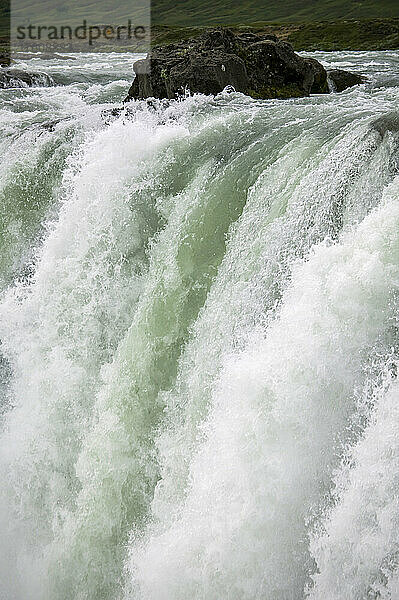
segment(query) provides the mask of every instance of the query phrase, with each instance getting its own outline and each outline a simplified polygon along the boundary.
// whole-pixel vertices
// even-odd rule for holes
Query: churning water
[[[112,116],[131,83],[131,54],[77,55],[65,60],[31,60],[25,65],[52,76],[55,86],[0,90],[0,422],[0,600],[354,600],[399,598],[399,251],[399,89],[397,52],[314,54],[328,64],[368,73],[368,83],[340,94],[283,101],[258,101],[227,91],[216,97],[195,96],[168,103],[132,102],[126,112]]]

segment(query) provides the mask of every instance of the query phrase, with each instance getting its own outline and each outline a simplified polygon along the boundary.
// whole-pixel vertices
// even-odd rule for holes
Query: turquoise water
[[[6,600],[303,600],[354,600],[398,597],[398,497],[399,425],[396,405],[397,391],[399,252],[399,88],[395,83],[398,59],[395,52],[314,54],[325,63],[369,74],[369,82],[340,94],[283,101],[256,101],[236,93],[189,97],[169,104],[137,102],[116,117],[109,112],[126,94],[132,75],[131,54],[78,55],[66,60],[29,60],[24,65],[47,72],[55,81],[52,87],[0,90],[0,289],[0,382],[1,386],[0,491],[0,597]]]

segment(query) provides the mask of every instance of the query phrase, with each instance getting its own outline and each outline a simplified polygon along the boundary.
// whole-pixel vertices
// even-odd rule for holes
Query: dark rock
[[[0,67],[8,67],[10,64],[11,60],[9,52],[1,52],[0,55]]]
[[[58,120],[54,120],[46,122],[41,124],[41,128],[45,130],[50,132],[54,132],[56,127],[63,119],[56,119]]]
[[[183,43],[154,48],[148,58],[135,63],[134,68],[136,76],[125,101],[150,97],[163,98],[174,98],[186,89],[193,93],[218,94],[227,86],[232,86],[237,91],[242,92],[255,98],[283,98],[307,96],[311,93],[328,93],[326,70],[315,59],[305,59],[295,53],[291,45],[278,39],[273,35],[259,35],[252,33],[245,33],[238,35],[227,29],[216,29],[207,32],[201,36]]]
[[[0,69],[0,88],[23,87],[27,87],[42,86],[40,87],[55,85],[53,80],[48,74],[35,72],[29,72],[17,69]]]
[[[327,77],[327,73],[324,67],[316,60],[312,58],[305,58],[305,60],[312,68],[314,77],[312,86],[309,93],[328,93],[329,89]]]
[[[126,105],[105,109],[100,113],[106,125],[123,115],[129,118],[137,114],[138,107],[134,105]],[[142,102],[139,109],[143,110],[147,109],[148,111],[162,115],[161,109],[167,109],[170,105],[170,101],[166,99],[161,99],[149,98]]]
[[[330,88],[332,92],[341,92],[348,88],[364,83],[365,83],[366,79],[362,76],[358,74],[353,73],[338,69],[328,70],[327,72]]]

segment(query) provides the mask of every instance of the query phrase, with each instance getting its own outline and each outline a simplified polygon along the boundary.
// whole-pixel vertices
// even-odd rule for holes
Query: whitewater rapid
[[[374,53],[313,53],[326,64],[367,73],[369,82],[340,94],[282,101],[257,101],[227,90],[217,97],[195,96],[167,103],[131,102],[126,110],[112,114],[131,83],[131,55],[121,54],[71,56],[65,60],[35,58],[21,65],[49,73],[55,86],[0,90],[0,528],[0,599],[11,600],[398,600],[399,596],[399,426],[397,369],[399,346],[399,133],[397,53]]]

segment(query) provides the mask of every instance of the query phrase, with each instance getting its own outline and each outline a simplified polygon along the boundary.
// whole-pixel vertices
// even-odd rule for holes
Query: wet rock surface
[[[334,69],[332,70],[328,70],[328,78],[330,86],[332,92],[341,92],[348,88],[364,83],[365,83],[366,79],[362,76],[358,74],[339,69]]]
[[[259,35],[251,33],[238,35],[227,29],[218,29],[207,32],[199,37],[182,43],[159,47],[155,47],[147,58],[134,64],[136,76],[125,101],[135,98],[173,98],[187,90],[193,93],[216,94],[220,92],[227,86],[232,86],[235,90],[260,99],[302,97],[307,96],[311,93],[328,93],[327,74],[324,68],[317,60],[304,58],[295,53],[291,45],[278,39],[273,35]]]
[[[34,72],[29,72],[18,69],[0,69],[0,88],[23,87],[31,87],[40,86],[45,87],[54,85],[53,79],[48,75],[44,73]]]

